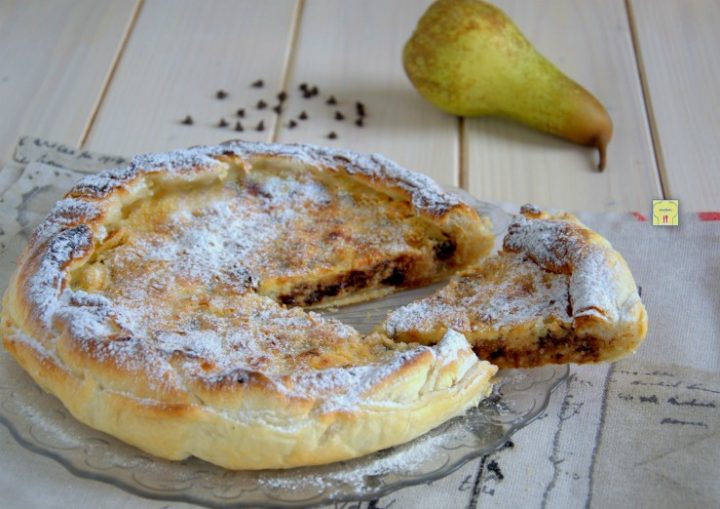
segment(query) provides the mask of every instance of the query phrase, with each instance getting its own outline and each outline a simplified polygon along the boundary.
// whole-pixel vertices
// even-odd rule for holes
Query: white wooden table
[[[589,211],[638,211],[649,215],[652,198],[679,199],[682,211],[719,210],[720,189],[720,101],[717,90],[720,83],[720,2],[714,0],[549,0],[542,2],[497,0],[540,51],[599,98],[613,118],[615,129],[605,173],[593,170],[594,152],[500,119],[460,119],[439,112],[417,95],[401,70],[401,49],[430,0],[48,0],[16,1],[0,1],[0,163],[8,161],[19,135],[30,134],[97,151],[125,155],[221,141],[232,138],[286,142],[310,142],[383,153],[406,166],[426,173],[445,184],[459,185],[483,199]],[[33,472],[32,478],[15,479],[6,471],[4,486],[13,486],[14,493],[1,495],[10,507],[33,507],[32,485],[42,490],[46,471],[66,481],[54,484],[59,507],[85,500],[81,490],[108,493],[108,507],[135,507],[140,499],[94,482],[82,484],[52,461],[27,451],[22,472]],[[364,102],[368,114],[364,128],[353,125],[355,101]],[[297,86],[303,82],[320,87],[319,96],[303,100]],[[3,427],[0,431],[0,452],[20,448]],[[280,90],[290,95],[280,116],[270,110]],[[287,125],[304,109],[310,118],[291,129]],[[195,119],[191,127],[179,122],[188,114]],[[324,103],[331,94],[339,101],[336,107]],[[337,109],[347,117],[341,122],[332,117]],[[264,111],[255,106],[261,98],[269,104]],[[244,132],[233,131],[237,119],[243,123]],[[225,100],[215,97],[218,89],[228,92]],[[247,112],[242,120],[234,114],[241,107]],[[230,125],[224,128],[216,126],[222,116]],[[148,507],[163,507],[163,503],[144,501]],[[339,135],[334,141],[326,137],[331,130]],[[250,86],[262,78],[264,88]],[[265,129],[255,129],[261,119]]]

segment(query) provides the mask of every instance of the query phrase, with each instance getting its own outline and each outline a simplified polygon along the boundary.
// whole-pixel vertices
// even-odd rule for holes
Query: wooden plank
[[[457,119],[436,110],[417,94],[404,74],[401,58],[403,45],[410,36],[417,20],[430,2],[412,0],[339,2],[334,0],[307,0],[287,81],[290,96],[276,139],[285,142],[306,142],[348,148],[363,152],[379,152],[405,166],[429,174],[443,184],[458,184],[458,142]],[[303,99],[297,88],[302,82],[319,87],[319,95],[311,99]],[[366,107],[367,116],[364,128],[356,127],[355,101],[361,101]],[[331,94],[339,101],[336,106],[325,104]],[[298,116],[303,109],[310,116],[307,121],[298,120]],[[340,122],[333,117],[338,110],[345,118]],[[326,138],[331,130],[338,134],[335,140]],[[291,119],[299,124],[293,129],[287,128]]]
[[[80,0],[56,0],[51,2],[43,1],[22,1],[0,2],[0,119],[0,160],[7,162],[20,135],[33,134],[77,146],[102,92],[113,63],[133,16],[137,0],[110,1]]]
[[[625,7],[622,0],[528,2],[515,0],[497,0],[496,4],[508,13],[539,51],[594,94],[607,108],[614,123],[614,136],[609,146],[607,168],[603,174],[594,170],[597,154],[593,151],[504,120],[488,118],[467,120],[464,141],[466,149],[466,180],[472,193],[481,198],[519,203],[532,202],[542,206],[573,210],[605,211],[616,210],[639,210],[649,212],[652,198],[660,198],[661,192]]]
[[[262,99],[269,103],[281,85],[285,58],[294,23],[296,2],[281,0],[258,2],[250,0],[147,0],[142,10],[89,136],[87,146],[93,150],[130,155],[141,152],[165,150],[200,144],[216,143],[233,138],[268,141],[271,137],[275,115],[269,108],[257,110],[254,105]],[[193,116],[194,126],[182,125],[181,120],[187,115]],[[237,120],[241,121],[245,129],[242,133],[232,130]],[[264,88],[252,88],[251,83],[258,79],[264,79]],[[239,119],[234,114],[240,107],[245,109],[247,118]],[[218,89],[227,92],[227,98],[220,100],[215,96]],[[220,118],[224,118],[230,126],[223,128],[217,127]],[[264,121],[264,131],[254,129],[260,121]]]
[[[717,88],[720,81],[720,59],[717,54],[720,47],[720,2],[703,0],[691,1],[669,0],[661,2],[642,0],[633,0],[629,5],[635,25],[638,47],[654,124],[657,148],[660,154],[667,198],[679,199],[682,211],[718,210],[720,206],[720,172],[717,165],[720,160],[720,145],[717,140],[720,129],[720,101]]]

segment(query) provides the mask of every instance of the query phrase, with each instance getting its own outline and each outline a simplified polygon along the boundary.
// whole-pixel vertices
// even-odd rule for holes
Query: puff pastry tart
[[[380,329],[396,340],[431,344],[451,328],[467,336],[479,356],[501,367],[530,367],[548,364],[611,361],[633,352],[644,339],[647,329],[647,315],[626,262],[608,241],[567,213],[552,215],[526,204],[510,226],[501,251],[477,266],[461,273],[436,294],[393,311]]]
[[[493,241],[488,222],[426,177],[405,170],[382,157],[314,147],[229,142],[221,145],[139,157],[128,167],[85,178],[75,186],[33,233],[4,297],[0,329],[5,347],[42,387],[58,397],[78,420],[165,459],[181,459],[192,455],[231,469],[285,468],[348,459],[413,439],[486,397],[496,367],[478,359],[463,335],[447,330],[428,346],[393,341],[381,331],[364,337],[348,326],[298,307],[334,305],[377,297],[396,289],[427,284],[477,262],[490,251]]]

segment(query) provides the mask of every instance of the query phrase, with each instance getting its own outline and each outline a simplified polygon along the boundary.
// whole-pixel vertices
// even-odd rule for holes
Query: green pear
[[[456,115],[467,116],[491,115],[509,117],[541,131],[547,132],[580,144],[596,147],[599,152],[599,170],[604,169],[606,162],[606,147],[612,135],[612,123],[603,105],[581,86],[566,76],[535,49],[506,14],[496,7],[481,0],[438,0],[430,6],[420,19],[414,33],[404,47],[403,62],[407,75],[420,94],[440,109]]]

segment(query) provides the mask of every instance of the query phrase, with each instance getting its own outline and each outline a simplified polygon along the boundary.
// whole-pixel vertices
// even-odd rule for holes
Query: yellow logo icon
[[[653,200],[653,225],[660,226],[678,226],[679,212],[679,200]]]

